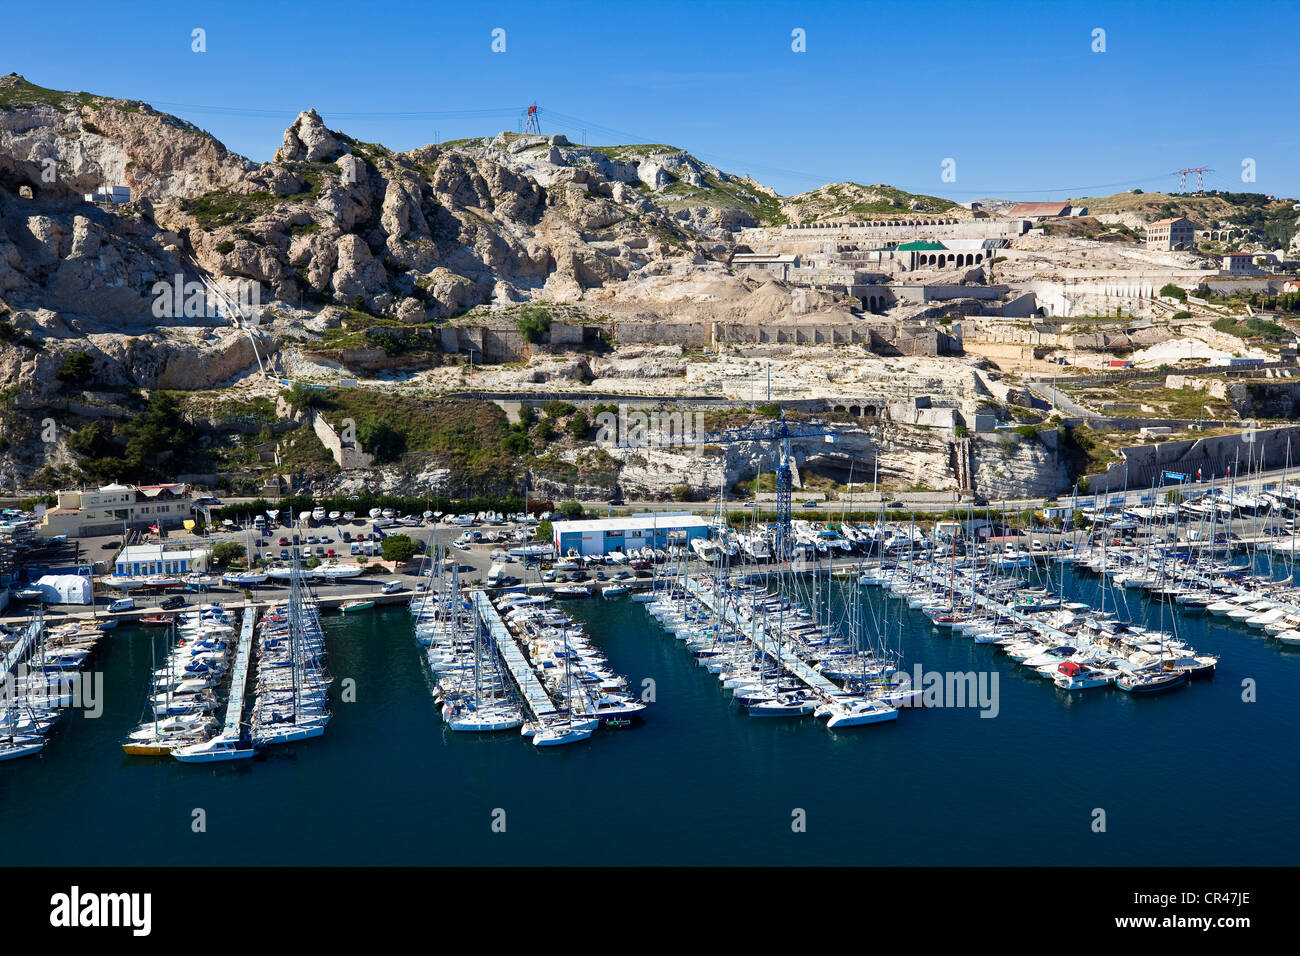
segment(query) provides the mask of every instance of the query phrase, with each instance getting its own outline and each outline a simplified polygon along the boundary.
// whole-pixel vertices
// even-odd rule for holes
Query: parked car
[[[286,549],[280,549],[279,556],[281,560],[289,560],[290,556],[290,552]]]
[[[108,609],[109,613],[118,613],[135,609],[135,602],[133,598],[127,597],[116,600],[109,604]]]
[[[382,594],[391,594],[396,593],[402,590],[404,585],[399,581],[390,581],[385,583],[381,589]]]
[[[181,608],[185,606],[185,599],[179,595],[174,595],[164,599],[159,606],[161,610],[171,610]]]
[[[279,547],[284,547],[288,546],[289,542],[288,538],[283,536],[279,538],[278,543]]]
[[[802,506],[806,508],[815,508],[819,506],[818,500],[814,499],[809,499],[804,501]]]

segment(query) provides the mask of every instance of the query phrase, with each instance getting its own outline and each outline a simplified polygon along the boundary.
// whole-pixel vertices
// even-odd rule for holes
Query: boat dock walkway
[[[22,635],[5,656],[4,660],[0,664],[0,683],[5,682],[15,666],[24,659],[38,636],[42,625],[40,619],[33,619],[27,626]]]
[[[784,670],[800,680],[815,692],[825,697],[837,697],[843,695],[843,689],[836,685],[794,654],[781,654],[779,661]],[[723,621],[746,639],[755,648],[765,653],[771,659],[778,660],[773,648],[765,648],[763,636],[767,625],[759,623],[757,636],[748,634],[746,625],[739,618],[734,605],[724,612]],[[706,591],[694,577],[687,577],[687,584],[692,595],[716,612],[712,591]],[[782,647],[789,647],[788,641],[780,641],[780,634],[775,634]]]
[[[231,681],[222,735],[229,738],[240,738],[241,725],[248,671],[252,653],[252,648],[257,612],[256,608],[248,608],[243,612],[241,630]]]
[[[557,716],[554,703],[528,662],[521,648],[502,620],[486,593],[482,590],[476,589],[470,592],[471,601],[520,691],[522,700],[537,720]]]
[[[1076,642],[1078,638],[1048,624],[1039,618],[1033,617],[977,591],[963,590],[952,585],[948,572],[929,569],[915,569],[914,578],[942,587],[947,585],[952,595],[952,603],[958,608],[964,606],[978,606],[998,616],[1004,616],[1020,625],[1031,628],[1042,635],[1063,644]]]

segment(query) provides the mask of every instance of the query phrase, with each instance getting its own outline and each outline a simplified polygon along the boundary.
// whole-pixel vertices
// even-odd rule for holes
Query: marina
[[[537,747],[552,747],[587,740],[599,726],[625,726],[645,708],[627,696],[627,680],[608,671],[607,662],[566,615],[550,606],[551,597],[511,591],[494,601],[484,590],[475,588],[463,596],[456,573],[444,574],[441,562],[433,562],[424,592],[412,599],[411,608],[417,640],[429,648],[424,656],[435,681],[433,695],[450,730],[488,732],[517,729]]]
[[[834,831],[782,851],[789,862],[850,860],[869,849],[894,861],[952,862],[955,845],[996,862],[1034,862],[1037,850],[1014,842],[1010,822],[977,834],[942,819],[942,798],[964,774],[984,781],[986,753],[1039,802],[1020,815],[1031,822],[1075,799],[1096,806],[1116,786],[1164,806],[1120,847],[1065,841],[1079,860],[1231,861],[1241,845],[1263,859],[1300,839],[1291,830],[1270,839],[1241,820],[1229,840],[1192,817],[1244,784],[1223,770],[1262,756],[1268,735],[1240,743],[1260,719],[1281,727],[1300,698],[1300,654],[1283,638],[1300,623],[1286,508],[1247,514],[1236,505],[1203,515],[1183,508],[1094,512],[1076,534],[958,540],[902,523],[805,522],[796,527],[794,560],[774,563],[761,528],[714,529],[713,546],[560,563],[648,567],[602,601],[564,601],[555,580],[488,589],[467,581],[438,551],[421,581],[375,595],[375,606],[322,620],[310,583],[291,574],[283,598],[192,605],[158,626],[123,617],[104,639],[95,659],[108,690],[104,720],[63,720],[52,745],[8,766],[2,808],[43,817],[19,783],[68,773],[73,759],[130,792],[148,780],[179,794],[194,763],[254,765],[250,778],[211,768],[228,800],[329,778],[341,797],[396,808],[402,800],[428,800],[435,781],[452,774],[476,796],[437,795],[440,814],[455,816],[522,773],[537,783],[536,811],[552,819],[522,857],[464,834],[437,849],[456,860],[538,861],[562,845],[580,860],[605,860],[606,851],[572,814],[604,822],[624,861],[746,862],[740,845],[706,849],[683,837],[664,848],[639,836],[630,813],[659,815],[730,794],[747,808],[721,827],[736,840],[748,828],[779,825],[780,805],[813,808]],[[254,826],[255,840],[217,849],[219,859],[312,859],[307,826],[328,826],[334,812],[324,806],[286,833]],[[94,621],[13,629],[4,643],[6,668],[56,646],[72,652]],[[432,836],[402,826],[370,833],[355,862],[411,862],[433,849]],[[926,697],[931,674],[997,678],[992,709]],[[686,771],[691,783],[607,805],[593,802],[593,776],[677,778]],[[905,827],[916,811],[928,807],[926,834],[915,847],[890,836],[851,836],[864,806],[882,826]],[[1214,761],[1189,761],[1147,742],[1190,733],[1217,744]],[[877,760],[908,760],[925,756],[921,775],[878,789]],[[364,690],[360,704],[341,698],[325,665],[327,651]],[[1063,741],[1101,777],[1033,758]],[[6,828],[0,858],[31,859],[35,844]],[[965,804],[987,815],[1008,790],[964,790]],[[1241,679],[1266,673],[1271,699],[1243,704]],[[110,796],[102,806],[147,832],[158,825]],[[530,744],[573,756],[519,765]],[[146,713],[129,716],[122,701],[142,693]],[[1191,845],[1169,832],[1170,818],[1198,838]],[[323,736],[327,723],[337,731],[302,748],[275,746]],[[1220,520],[1234,522],[1233,538],[1210,530]],[[173,859],[164,839],[153,856]]]

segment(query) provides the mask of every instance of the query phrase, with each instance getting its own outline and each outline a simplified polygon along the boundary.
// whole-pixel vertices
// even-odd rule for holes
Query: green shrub
[[[357,440],[364,450],[374,456],[375,464],[384,464],[394,462],[403,455],[407,447],[406,435],[399,424],[388,414],[364,419],[357,428]]]
[[[232,561],[244,558],[246,552],[243,544],[233,541],[220,541],[213,545],[211,555],[213,563],[220,567],[227,567]]]
[[[576,410],[566,427],[566,431],[574,438],[580,440],[587,439],[591,426],[586,414],[581,410]]]
[[[83,351],[75,351],[67,354],[57,375],[60,380],[67,383],[90,384],[92,377],[92,369],[93,363],[89,354]]]
[[[576,410],[576,406],[571,403],[560,400],[550,400],[543,405],[542,410],[547,417],[553,419],[558,419],[573,414]]]
[[[382,540],[381,551],[384,560],[403,564],[410,561],[417,552],[417,547],[414,541],[406,534],[388,535]]]
[[[549,311],[541,307],[526,307],[521,312],[521,317],[516,324],[521,335],[527,344],[535,344],[541,341],[549,331],[552,321]]]

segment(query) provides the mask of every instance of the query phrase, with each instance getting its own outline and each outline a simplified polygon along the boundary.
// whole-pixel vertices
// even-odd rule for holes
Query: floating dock
[[[495,645],[520,692],[521,698],[535,719],[539,720],[554,717],[558,714],[553,701],[528,662],[520,646],[506,626],[485,592],[477,589],[470,592],[471,603],[487,630],[488,635]]]
[[[248,670],[252,655],[252,647],[257,614],[256,608],[250,608],[243,610],[241,631],[232,673],[222,737],[237,738],[241,736],[241,726]]]
[[[800,680],[812,690],[823,697],[835,697],[843,694],[843,689],[836,685],[797,656],[791,651],[789,655],[783,654],[779,657],[779,662],[785,671]],[[765,642],[766,623],[756,622],[755,633],[749,633],[749,627],[739,618],[733,606],[724,611],[722,621],[747,640],[756,649],[774,661],[778,660],[773,647]],[[692,596],[717,613],[713,600],[715,595],[703,588],[697,578],[687,577],[687,587]],[[774,643],[787,647],[778,634],[774,639]]]

